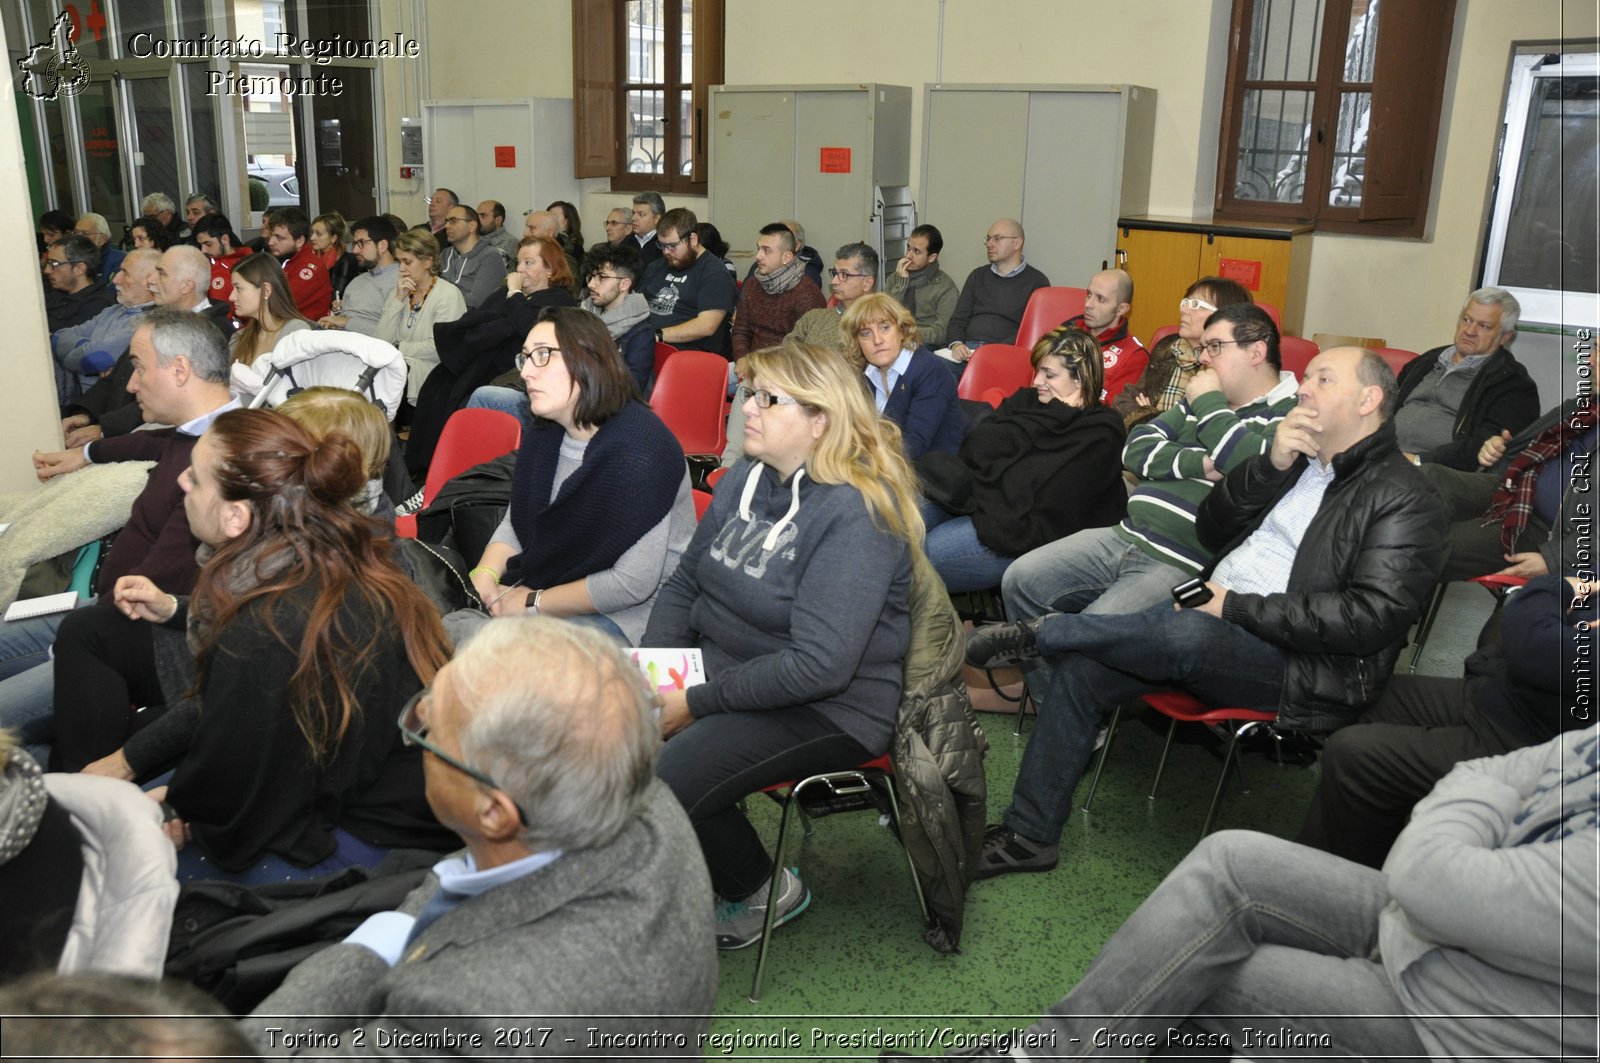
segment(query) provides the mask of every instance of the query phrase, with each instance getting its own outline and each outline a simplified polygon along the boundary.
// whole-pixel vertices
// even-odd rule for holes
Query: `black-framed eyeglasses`
[[[621,279],[621,276],[613,273],[609,274],[602,272],[597,272],[592,274],[590,279],[613,280]]]
[[[684,238],[676,241],[670,242],[663,241],[658,238],[658,247],[663,252],[670,252],[675,250],[685,242]]]
[[[68,260],[45,259],[45,268],[52,269],[71,264]]]
[[[767,409],[774,405],[806,405],[802,401],[791,396],[784,396],[776,395],[764,389],[753,389],[745,385],[740,385],[737,390],[737,394],[741,402],[753,400],[759,409]]]
[[[424,749],[448,765],[490,789],[506,792],[488,774],[473,768],[452,755],[446,753],[426,737],[430,726],[420,717],[420,705],[431,693],[431,688],[424,687],[408,701],[401,711],[397,722],[404,744]],[[528,817],[520,805],[513,801],[523,826],[528,826]]]
[[[1199,353],[1208,357],[1215,358],[1223,347],[1230,345],[1246,346],[1245,342],[1234,340],[1221,341],[1214,340],[1199,344],[1195,348]]]
[[[549,364],[552,356],[562,354],[559,348],[544,346],[541,346],[519,351],[514,357],[515,368],[520,372],[530,360],[535,367],[543,368]]]
[[[830,275],[834,279],[863,278],[871,275],[870,274],[839,269],[830,270]]]

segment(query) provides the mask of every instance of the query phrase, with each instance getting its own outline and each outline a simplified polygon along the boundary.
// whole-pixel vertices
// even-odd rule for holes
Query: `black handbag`
[[[417,539],[399,538],[395,540],[403,565],[409,569],[412,579],[443,615],[465,608],[485,609],[468,576],[469,566],[460,553],[447,545],[425,543]]]

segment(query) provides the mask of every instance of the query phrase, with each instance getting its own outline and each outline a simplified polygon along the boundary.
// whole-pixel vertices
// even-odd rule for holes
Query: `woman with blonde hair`
[[[1012,560],[1024,553],[1078,531],[1118,523],[1127,508],[1121,473],[1121,452],[1126,437],[1121,417],[1102,402],[1103,362],[1098,342],[1084,330],[1062,326],[1041,339],[1032,350],[1033,382],[1005,399],[993,415],[976,424],[956,453],[927,455],[917,466],[928,502],[922,509],[928,525],[927,554],[951,592],[977,591],[997,586]]]
[[[913,313],[897,300],[879,292],[858,299],[842,315],[840,328],[846,356],[853,362],[859,357],[865,362],[864,374],[878,411],[900,427],[906,455],[914,461],[930,450],[954,452],[960,445],[965,429],[955,381],[941,360],[923,343]]]
[[[229,299],[240,326],[228,340],[233,363],[250,366],[262,355],[271,351],[283,335],[313,327],[295,303],[285,275],[274,256],[259,252],[241,261],[231,275],[233,286]]]
[[[773,861],[736,804],[742,797],[772,783],[863,762],[886,751],[892,739],[910,638],[908,602],[913,554],[923,537],[914,477],[900,447],[898,428],[878,416],[855,371],[839,352],[797,343],[751,352],[744,401],[746,458],[725,475],[678,568],[661,589],[641,646],[702,648],[707,682],[664,695],[660,721],[667,740],[657,769],[694,822],[718,896],[717,946],[742,949],[760,937]],[[809,904],[810,894],[792,870],[783,872],[775,923],[791,920]]]
[[[440,362],[434,338],[434,324],[458,320],[466,311],[465,298],[457,287],[437,276],[440,254],[438,242],[427,231],[408,229],[399,234],[392,247],[398,267],[396,288],[386,303],[374,336],[398,347],[404,356],[408,369],[406,398],[414,406],[426,378]]]

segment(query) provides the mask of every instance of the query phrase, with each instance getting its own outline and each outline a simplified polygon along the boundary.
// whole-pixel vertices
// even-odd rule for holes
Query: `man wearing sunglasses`
[[[688,817],[653,773],[660,737],[653,695],[626,654],[598,631],[544,618],[519,616],[486,624],[399,716],[402,739],[424,749],[425,794],[438,820],[461,836],[466,850],[442,861],[398,911],[373,915],[347,939],[301,963],[242,1026],[262,1047],[280,1053],[328,1055],[329,1037],[338,1037],[335,1053],[361,1054],[387,1045],[429,1056],[523,1053],[585,1054],[560,1048],[570,1043],[594,1051],[594,1037],[622,1046],[631,1038],[697,1038],[706,1028],[717,982],[709,879]],[[505,661],[534,661],[538,668],[507,668]],[[522,1040],[506,1043],[510,1027]]]

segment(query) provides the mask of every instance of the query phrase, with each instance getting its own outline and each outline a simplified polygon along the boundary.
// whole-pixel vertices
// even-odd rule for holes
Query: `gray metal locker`
[[[972,85],[930,84],[926,86],[919,221],[938,226],[946,242],[940,265],[959,283],[985,261],[984,237],[991,222],[1000,217],[1018,218],[1026,233],[1025,257],[1059,286],[1083,286],[1102,263],[1114,263],[1117,217],[1148,210],[1155,98],[1153,89],[1124,85]]]
[[[712,135],[709,156],[709,194],[713,218],[735,257],[752,255],[759,227],[789,216],[801,221],[808,241],[830,265],[833,251],[843,243],[865,239],[884,252],[883,204],[909,203],[911,89],[903,86],[860,84],[856,85],[713,86],[711,90]]]

